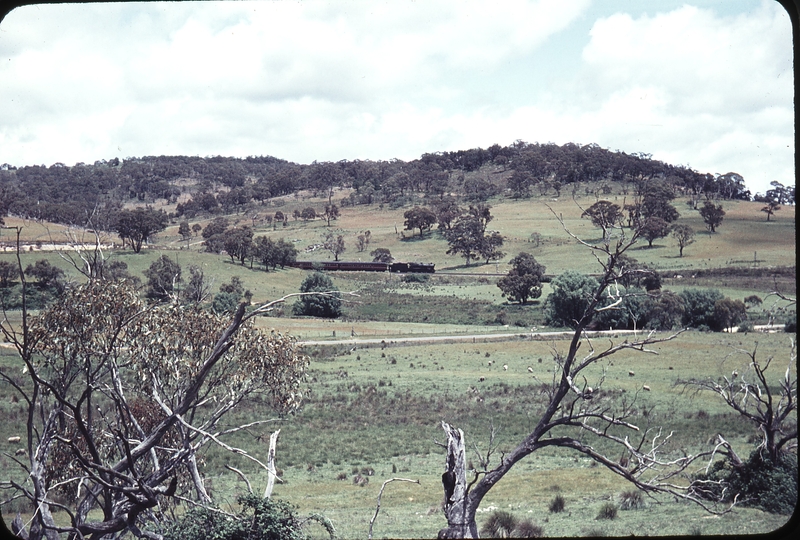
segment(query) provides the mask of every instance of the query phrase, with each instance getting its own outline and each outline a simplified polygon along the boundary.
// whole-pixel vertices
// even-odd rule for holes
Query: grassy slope
[[[536,418],[536,384],[526,368],[532,366],[538,379],[548,381],[552,346],[563,350],[564,343],[514,341],[508,342],[365,349],[337,357],[318,350],[312,363],[312,397],[302,413],[284,423],[277,456],[288,484],[276,487],[276,496],[291,500],[304,512],[320,511],[332,519],[343,538],[365,537],[381,480],[395,476],[421,479],[421,485],[395,483],[388,485],[375,529],[376,536],[433,537],[444,520],[436,508],[441,498],[441,451],[433,441],[442,437],[438,423],[443,417],[463,427],[469,440],[485,447],[490,423],[499,426],[501,450],[518,440]],[[743,508],[716,520],[694,507],[670,503],[622,513],[614,522],[594,521],[599,505],[628,487],[602,469],[566,453],[537,454],[519,465],[484,501],[483,508],[499,507],[536,520],[549,535],[570,536],[602,531],[608,534],[683,534],[695,531],[718,534],[772,530],[786,519]],[[741,367],[742,357],[728,354],[735,348],[753,349],[756,339],[764,356],[772,354],[781,365],[788,349],[786,335],[747,336],[691,333],[661,348],[661,356],[617,355],[604,387],[626,390],[614,398],[630,397],[645,383],[653,392],[638,394],[644,408],[654,406],[649,419],[675,429],[678,440],[690,446],[720,431],[730,436],[740,454],[748,454],[750,430],[707,396],[689,397],[672,385],[678,376],[716,376]],[[492,277],[480,280],[433,276],[427,285],[404,285],[395,276],[334,274],[334,281],[341,290],[378,289],[377,300],[345,307],[351,318],[369,311],[377,318],[405,312],[414,322],[398,323],[270,318],[259,323],[310,338],[358,335],[367,337],[483,330],[498,312],[508,310],[510,323],[539,311],[534,304],[518,314],[502,300]],[[774,285],[768,281],[691,280],[694,271],[729,266],[751,267],[756,250],[759,266],[795,265],[794,208],[785,207],[767,224],[758,203],[725,202],[726,218],[716,235],[707,234],[698,214],[676,200],[682,221],[699,231],[696,243],[688,247],[682,259],[672,238],[657,240],[653,248],[635,248],[631,255],[662,270],[686,276],[668,281],[669,288],[715,285],[734,299],[757,293],[763,297]],[[507,255],[498,268],[520,251],[530,251],[554,275],[570,268],[588,272],[597,271],[597,263],[565,233],[546,205],[563,218],[569,229],[589,241],[598,236],[574,202],[563,196],[561,200],[492,201],[494,218],[489,227],[505,234]],[[384,210],[375,207],[346,207],[331,229],[344,234],[349,246],[343,260],[368,260],[371,248],[388,247],[397,259],[435,262],[439,271],[494,272],[496,265],[463,267],[463,259],[445,255],[446,244],[435,230],[421,239],[401,239],[403,209]],[[189,263],[201,266],[217,285],[238,274],[258,302],[296,291],[305,274],[297,269],[266,273],[231,264],[229,257],[200,253],[198,244],[182,251],[175,224],[159,236],[158,243],[187,270]],[[328,229],[323,222],[293,222],[286,228],[257,227],[257,233],[293,240],[300,250],[319,242]],[[234,475],[220,472],[226,459],[213,450],[206,456],[215,491],[225,501],[244,488]],[[422,302],[436,299],[427,312],[438,318],[455,311],[480,314],[457,325],[429,324],[413,318]],[[10,402],[4,388],[0,406],[5,420],[0,427],[0,442],[22,430],[19,406]],[[127,263],[131,272],[139,275],[161,252],[150,248],[141,254],[117,251],[111,255]],[[572,514],[547,514],[547,504],[560,489]],[[43,258],[70,270],[56,253],[25,252],[23,265]],[[370,466],[376,471],[365,489],[352,484],[353,471]],[[40,224],[24,223],[25,240],[47,240],[47,229]],[[359,254],[354,246],[358,232],[369,229],[373,240],[367,251]],[[288,202],[281,210],[323,205],[321,200]],[[12,351],[0,347],[0,363],[14,365]],[[327,260],[327,251],[300,255],[300,259]],[[489,360],[509,365],[508,373],[487,367]],[[249,448],[262,448],[255,440],[243,436],[238,442]],[[11,471],[13,463],[3,455],[0,470]],[[528,240],[535,231],[543,240],[537,248]],[[595,201],[585,196],[577,201],[585,208]]]

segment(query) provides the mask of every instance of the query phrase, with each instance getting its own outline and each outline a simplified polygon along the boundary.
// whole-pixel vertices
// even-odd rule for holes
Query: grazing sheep
[[[479,382],[483,382],[485,381],[485,377],[481,376],[479,379]]]
[[[735,378],[739,377],[738,376],[738,373],[735,369],[732,373],[732,377]]]
[[[629,370],[628,375],[631,377],[635,376],[635,372],[634,371],[630,371]]]
[[[651,391],[651,389],[648,385],[644,385],[642,386],[643,390],[647,391]]]
[[[20,442],[21,438],[20,436],[14,436],[8,438],[8,443],[16,443]]]
[[[491,360],[487,362],[489,368],[490,367],[492,366],[492,362]]]
[[[584,392],[587,397],[592,397],[593,393],[594,392],[592,387],[587,387]]]
[[[505,364],[503,366],[504,371],[507,371],[508,370],[508,366],[509,365]]]
[[[527,369],[529,373],[533,373],[533,368],[530,366],[529,365]]]
[[[24,448],[20,448],[15,451],[15,456],[19,456],[24,455],[26,454],[26,450]]]

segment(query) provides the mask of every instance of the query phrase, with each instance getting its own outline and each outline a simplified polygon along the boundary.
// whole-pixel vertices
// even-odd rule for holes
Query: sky
[[[426,153],[525,142],[596,144],[611,150],[651,154],[654,159],[716,174],[738,172],[752,192],[764,193],[772,180],[787,185],[795,183],[792,36],[790,17],[775,0],[509,0],[499,3],[483,0],[283,1],[243,2],[169,2],[31,5],[14,9],[0,23],[0,162],[17,166],[65,164],[151,155],[233,156],[268,155],[302,164],[315,161],[415,159]]]

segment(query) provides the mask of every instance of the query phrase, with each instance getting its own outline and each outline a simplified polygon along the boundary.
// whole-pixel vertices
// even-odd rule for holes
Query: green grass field
[[[485,451],[492,424],[497,430],[498,454],[509,449],[531,429],[542,406],[540,383],[553,379],[552,350],[565,350],[566,342],[515,337],[507,341],[411,345],[391,344],[398,337],[527,331],[544,322],[541,306],[550,290],[546,283],[541,299],[525,306],[508,305],[496,285],[495,271],[507,272],[507,261],[522,250],[532,253],[554,276],[570,269],[595,273],[599,267],[587,250],[567,235],[548,207],[578,236],[593,241],[598,235],[574,201],[564,197],[560,200],[491,201],[494,219],[489,226],[506,236],[506,257],[497,264],[464,266],[463,259],[445,254],[447,244],[435,230],[420,239],[403,230],[403,210],[348,206],[329,230],[323,221],[291,221],[287,228],[256,227],[256,233],[291,240],[298,247],[300,260],[329,260],[327,251],[303,252],[331,229],[345,235],[348,248],[342,260],[369,260],[369,250],[386,246],[398,260],[434,262],[438,271],[424,283],[405,283],[396,275],[350,273],[331,274],[337,288],[360,295],[346,301],[343,318],[333,321],[289,317],[289,306],[257,323],[308,340],[360,337],[385,339],[389,345],[355,348],[335,345],[310,347],[309,397],[302,411],[281,422],[277,458],[285,483],[275,487],[275,496],[293,502],[303,514],[319,512],[331,519],[341,538],[365,538],[382,481],[396,476],[420,481],[420,485],[396,481],[387,486],[374,530],[376,538],[431,538],[446,523],[441,512],[443,458],[441,420],[464,428],[467,440]],[[617,520],[595,520],[600,506],[630,489],[624,481],[576,454],[549,450],[534,454],[515,467],[484,499],[478,521],[479,527],[492,509],[508,510],[543,527],[547,536],[733,534],[770,532],[785,523],[788,517],[741,508],[717,518],[696,507],[668,499],[650,500],[644,509],[621,511]],[[723,433],[740,455],[747,456],[753,446],[754,430],[710,395],[690,395],[674,384],[681,378],[722,376],[747,364],[743,352],[758,348],[760,358],[774,357],[774,376],[783,375],[793,334],[732,334],[691,332],[655,348],[658,354],[622,353],[585,374],[594,386],[606,367],[605,390],[610,404],[636,397],[639,424],[661,425],[674,432],[675,449],[697,450],[717,433]],[[699,232],[681,259],[673,238],[658,239],[652,248],[637,247],[629,254],[665,273],[666,288],[714,287],[733,298],[767,294],[776,288],[794,296],[797,284],[793,271],[772,278],[762,272],[749,276],[703,275],[708,269],[794,267],[796,254],[794,208],[785,206],[767,223],[758,203],[724,202],[727,215],[717,234],[707,234],[697,212],[675,200],[682,221]],[[162,253],[176,259],[187,275],[189,265],[199,265],[213,282],[213,291],[236,275],[259,303],[297,291],[305,272],[293,269],[268,272],[232,264],[227,256],[203,253],[196,238],[186,250],[174,223],[144,252],[110,251],[109,256],[125,262],[131,274],[140,275]],[[239,477],[223,468],[227,463],[246,472],[260,491],[266,480],[246,462],[211,448],[202,458],[217,501],[230,505],[245,488]],[[57,252],[36,250],[35,244],[63,229],[6,218],[7,225],[24,225],[23,238],[35,247],[23,253],[23,266],[42,258],[65,269],[73,280],[80,277]],[[12,402],[9,387],[0,387],[0,442],[24,431],[21,403]],[[229,441],[266,458],[262,431],[241,433]],[[230,422],[270,417],[261,402],[253,401]],[[751,320],[764,323],[775,306],[774,297],[749,313]],[[5,369],[20,369],[14,350],[0,346],[0,365]],[[280,210],[323,205],[323,199],[288,200]],[[559,493],[568,501],[565,513],[548,513],[548,503]],[[355,236],[369,228],[372,242],[365,252],[355,250]],[[5,476],[19,474],[11,458],[1,455],[0,468]],[[352,478],[360,472],[370,479],[365,487],[354,485]],[[585,196],[577,201],[584,209],[595,201]],[[476,276],[447,276],[454,271],[472,273]],[[18,324],[18,313],[8,313],[11,324]],[[13,253],[0,253],[0,260],[13,260]],[[624,197],[617,193],[609,197],[620,205]],[[266,206],[256,211],[273,213],[278,208]],[[540,233],[539,245],[531,241],[532,233]],[[12,455],[16,447],[10,444],[4,450]]]

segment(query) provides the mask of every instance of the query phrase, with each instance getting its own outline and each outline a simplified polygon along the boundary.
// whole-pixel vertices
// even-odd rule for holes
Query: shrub
[[[566,502],[563,496],[557,495],[550,503],[548,508],[551,513],[557,513],[562,512],[565,508],[565,504]]]
[[[328,318],[335,318],[341,315],[341,300],[337,292],[338,290],[333,284],[332,280],[326,275],[320,272],[315,272],[305,278],[300,287],[300,292],[304,293],[315,292],[333,292],[333,294],[325,295],[304,295],[294,304],[293,309],[295,315],[303,315]]]
[[[481,528],[481,532],[484,536],[497,538],[500,537],[509,538],[517,524],[517,519],[509,512],[499,510],[493,512],[488,518]]]
[[[596,518],[598,520],[603,519],[614,520],[617,516],[618,508],[616,504],[609,502],[607,502],[602,505]]]
[[[182,519],[173,523],[165,532],[164,540],[203,540],[211,538],[218,540],[233,540],[244,538],[251,540],[299,540],[303,537],[300,523],[292,506],[285,502],[272,499],[265,499],[250,493],[237,499],[242,508],[239,514],[232,518],[218,512],[202,508],[194,508],[188,511]]]
[[[623,510],[633,510],[645,508],[645,502],[641,491],[627,491],[620,494],[620,508]]]
[[[517,524],[512,534],[512,538],[540,538],[544,536],[544,529],[540,526],[537,525],[528,519],[524,519]]]
[[[555,326],[574,327],[576,320],[580,320],[587,309],[593,293],[598,284],[595,278],[569,270],[552,280],[551,285],[554,291],[548,297],[546,303],[547,319],[548,325]]]
[[[429,279],[429,275],[427,274],[410,273],[403,276],[402,281],[406,283],[427,283]]]
[[[708,474],[702,473],[695,475],[693,484],[698,495],[709,499],[719,497],[722,487],[717,485],[709,488],[703,481],[721,481],[726,485],[725,500],[730,502],[737,493],[742,506],[756,507],[770,513],[783,514],[793,514],[797,500],[798,464],[796,455],[783,453],[775,463],[766,455],[756,449],[741,466],[736,467],[726,460],[721,460],[714,463]]]

